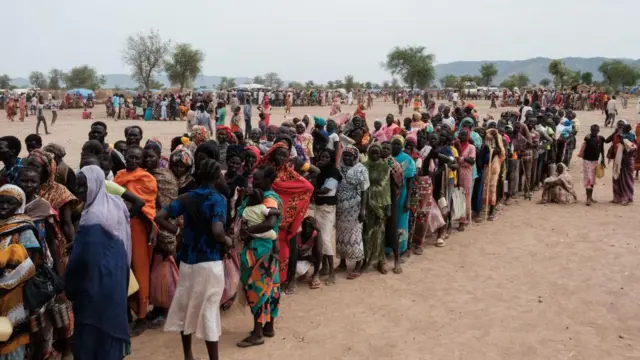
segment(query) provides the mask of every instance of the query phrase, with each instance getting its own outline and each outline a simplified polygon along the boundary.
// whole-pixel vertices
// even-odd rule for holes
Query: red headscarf
[[[288,164],[282,164],[278,167],[273,160],[274,153],[276,149],[283,148],[288,149],[288,145],[279,141],[273,145],[257,165],[261,165],[265,164],[274,167],[276,171],[276,178],[272,186],[273,189],[281,199],[283,207],[282,219],[279,228],[278,239],[280,246],[280,281],[286,281],[287,277],[288,263],[290,250],[289,247],[289,241],[298,231],[306,214],[314,188],[312,184],[299,174]]]
[[[247,149],[246,150],[252,151],[255,155],[257,160],[256,159],[256,163],[259,163],[261,159],[261,154],[259,148],[255,146],[249,146],[245,148]]]
[[[224,131],[226,133],[229,145],[230,144],[237,144],[237,139],[230,127],[222,125],[218,125],[217,127],[216,125],[216,132],[220,131]]]

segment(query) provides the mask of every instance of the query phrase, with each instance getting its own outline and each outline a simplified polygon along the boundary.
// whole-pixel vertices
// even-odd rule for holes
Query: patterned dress
[[[369,177],[367,168],[363,164],[357,163],[351,167],[346,166],[341,163],[340,170],[343,177],[343,181],[339,183],[336,195],[337,196],[336,217],[337,222],[336,227],[336,239],[337,253],[340,258],[353,261],[359,261],[364,259],[364,250],[362,238],[363,225],[358,218],[361,209],[361,193],[369,188]]]

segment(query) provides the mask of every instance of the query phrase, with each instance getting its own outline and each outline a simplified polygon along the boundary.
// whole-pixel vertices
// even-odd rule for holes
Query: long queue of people
[[[621,119],[608,139],[600,135],[596,124],[582,142],[575,138],[580,125],[575,113],[562,110],[504,112],[500,119],[480,119],[472,104],[452,110],[441,103],[434,115],[417,112],[400,122],[391,114],[369,127],[363,106],[351,117],[340,113],[327,119],[315,116],[250,129],[247,138],[242,128],[218,123],[215,128],[202,126],[194,119],[190,133],[172,138],[167,157],[161,140],[152,137],[145,141],[142,126],[127,126],[123,140],[108,144],[108,125],[99,121],[92,123],[77,172],[64,161],[66,150],[58,144],[45,145],[35,133],[24,139],[29,155],[21,159],[22,141],[12,136],[0,137],[0,160],[5,164],[0,173],[0,281],[3,285],[1,316],[9,318],[14,331],[0,345],[0,355],[23,360],[27,354],[44,359],[57,352],[80,359],[121,359],[130,353],[130,337],[155,328],[181,332],[185,359],[192,359],[192,334],[205,341],[210,359],[217,359],[221,309],[227,309],[236,297],[247,302],[254,318],[251,334],[237,343],[239,347],[256,346],[275,336],[281,293],[294,294],[300,277],[304,277],[312,290],[338,282],[337,272],[346,271],[346,279],[356,280],[372,268],[387,275],[387,256],[392,260],[392,273],[401,274],[407,257],[420,256],[430,243],[440,248],[473,222],[495,221],[510,202],[520,196],[530,200],[534,191],[542,189],[540,203],[571,203],[578,198],[568,171],[575,148],[583,161],[587,206],[595,202],[593,191],[596,179],[603,174],[606,158],[612,161],[614,202],[626,205],[633,202],[637,139],[629,123]],[[613,143],[605,154],[605,143]]]

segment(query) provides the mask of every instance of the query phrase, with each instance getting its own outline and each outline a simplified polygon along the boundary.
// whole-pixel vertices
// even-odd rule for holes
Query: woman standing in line
[[[73,354],[76,359],[93,359],[120,360],[131,353],[130,340],[127,316],[127,292],[130,270],[129,271],[130,256],[127,252],[131,245],[131,236],[129,224],[129,213],[122,199],[106,193],[104,171],[95,164],[81,169],[77,178],[78,195],[85,205],[76,235],[76,239],[65,275],[65,294],[73,303],[75,333]]]
[[[221,170],[218,163],[210,159],[205,159],[200,162],[198,177],[201,184],[198,188],[180,196],[159,212],[155,219],[160,228],[176,236],[180,235],[180,229],[169,220],[184,215],[184,230],[182,247],[178,257],[180,274],[177,288],[166,320],[165,331],[180,331],[185,359],[194,359],[192,348],[192,334],[205,341],[210,360],[218,360],[218,339],[221,334],[220,303],[224,290],[224,270],[222,258],[232,244],[231,239],[226,236],[225,228],[227,207],[225,197],[216,190],[216,185],[221,177]]]
[[[130,222],[132,243],[132,262],[131,267],[140,287],[139,291],[133,295],[131,301],[132,307],[138,318],[132,331],[132,336],[137,336],[143,333],[148,327],[147,316],[147,310],[149,303],[150,269],[152,254],[151,236],[156,234],[157,230],[153,220],[156,214],[156,199],[158,191],[157,183],[154,177],[142,168],[143,162],[143,150],[139,147],[128,147],[126,154],[126,168],[117,173],[114,182],[123,187],[140,198],[145,203],[138,217],[131,218]]]
[[[485,139],[485,144],[487,144],[490,151],[489,162],[485,170],[484,192],[483,197],[485,210],[488,210],[488,220],[491,221],[495,220],[496,216],[497,194],[497,187],[500,176],[502,166],[505,156],[505,152],[502,138],[497,129],[490,128],[487,132]]]
[[[471,194],[473,186],[473,171],[476,155],[476,147],[470,143],[470,133],[467,128],[463,128],[458,135],[458,141],[457,148],[459,156],[457,159],[459,165],[458,170],[458,186],[462,187],[465,193],[466,213],[464,219],[460,219],[458,231],[464,231],[465,225],[470,220],[471,210]]]
[[[264,337],[273,338],[275,334],[274,323],[279,314],[280,296],[280,266],[278,258],[279,248],[279,239],[273,240],[266,238],[253,238],[250,234],[260,234],[270,231],[279,232],[282,216],[276,215],[268,215],[262,223],[243,229],[242,233],[245,243],[239,258],[240,262],[240,279],[253,316],[254,326],[250,335],[236,345],[243,348],[264,344]],[[256,169],[253,178],[253,187],[261,190],[265,193],[262,205],[269,209],[283,210],[284,206],[278,194],[273,190],[272,185],[276,180],[277,174],[272,166],[262,165]],[[245,199],[238,211],[238,216],[242,216],[249,199]]]
[[[276,142],[262,158],[258,165],[268,165],[274,168],[277,176],[273,182],[273,189],[280,198],[283,204],[282,219],[279,224],[278,239],[280,275],[280,280],[283,284],[287,279],[288,262],[291,240],[294,239],[300,227],[308,209],[310,200],[314,189],[312,184],[294,170],[290,163],[290,154],[289,145],[285,142]]]
[[[336,244],[338,256],[342,259],[338,269],[347,270],[346,260],[357,261],[354,270],[348,275],[348,279],[357,279],[361,274],[363,261],[365,257],[362,237],[363,223],[366,218],[366,210],[368,197],[367,192],[370,184],[367,168],[359,162],[359,150],[353,146],[348,146],[343,149],[339,169],[343,179],[338,186],[336,195],[337,199],[336,214]]]
[[[415,163],[411,156],[403,152],[405,140],[401,135],[395,135],[391,138],[392,154],[396,161],[402,166],[404,178],[404,183],[400,190],[397,206],[398,230],[400,234],[399,243],[399,254],[405,254],[408,248],[409,226],[409,219],[410,211],[408,198],[408,194],[411,193],[411,189],[413,185],[413,178],[416,172]]]
[[[336,248],[334,238],[336,219],[336,209],[337,201],[336,192],[339,184],[343,178],[336,166],[336,160],[335,153],[332,149],[325,148],[318,153],[319,162],[316,164],[320,171],[316,179],[316,184],[314,194],[315,209],[314,215],[320,228],[319,239],[323,244],[322,249],[323,258],[322,275],[328,275],[325,285],[329,286],[335,284],[334,265],[334,258],[336,254]]]
[[[367,208],[366,212],[367,216],[364,241],[365,257],[363,268],[365,271],[372,263],[376,263],[378,271],[383,274],[387,274],[386,262],[384,254],[385,242],[385,228],[386,218],[391,215],[390,169],[388,164],[381,157],[382,151],[382,147],[379,143],[374,143],[369,146],[368,159],[365,165],[369,175],[370,187],[368,193]]]

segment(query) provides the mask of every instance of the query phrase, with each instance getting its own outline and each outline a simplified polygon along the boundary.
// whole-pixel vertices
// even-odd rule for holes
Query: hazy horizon
[[[484,2],[458,0],[454,6],[445,2],[409,0],[375,3],[363,0],[340,1],[336,0],[309,3],[286,0],[246,0],[240,3],[192,0],[187,8],[177,11],[175,2],[163,0],[112,1],[90,9],[86,1],[65,0],[61,3],[33,0],[29,2],[9,2],[4,5],[5,13],[22,15],[6,17],[5,28],[13,29],[11,52],[0,60],[0,72],[14,78],[27,78],[31,71],[47,72],[52,68],[68,69],[85,64],[94,67],[101,74],[129,74],[130,70],[122,60],[122,51],[127,36],[154,29],[173,43],[186,42],[205,52],[202,75],[250,77],[276,71],[283,80],[326,82],[349,74],[358,79],[381,82],[392,77],[379,65],[394,46],[425,46],[428,52],[436,55],[436,65],[458,61],[509,61],[533,58],[598,57],[638,59],[640,54],[633,35],[626,35],[627,30],[609,31],[594,25],[613,18],[621,27],[633,25],[640,10],[640,1],[618,0],[614,6],[591,0],[538,1],[535,6],[515,6],[510,0],[488,0]],[[458,14],[468,26],[454,21]]]

